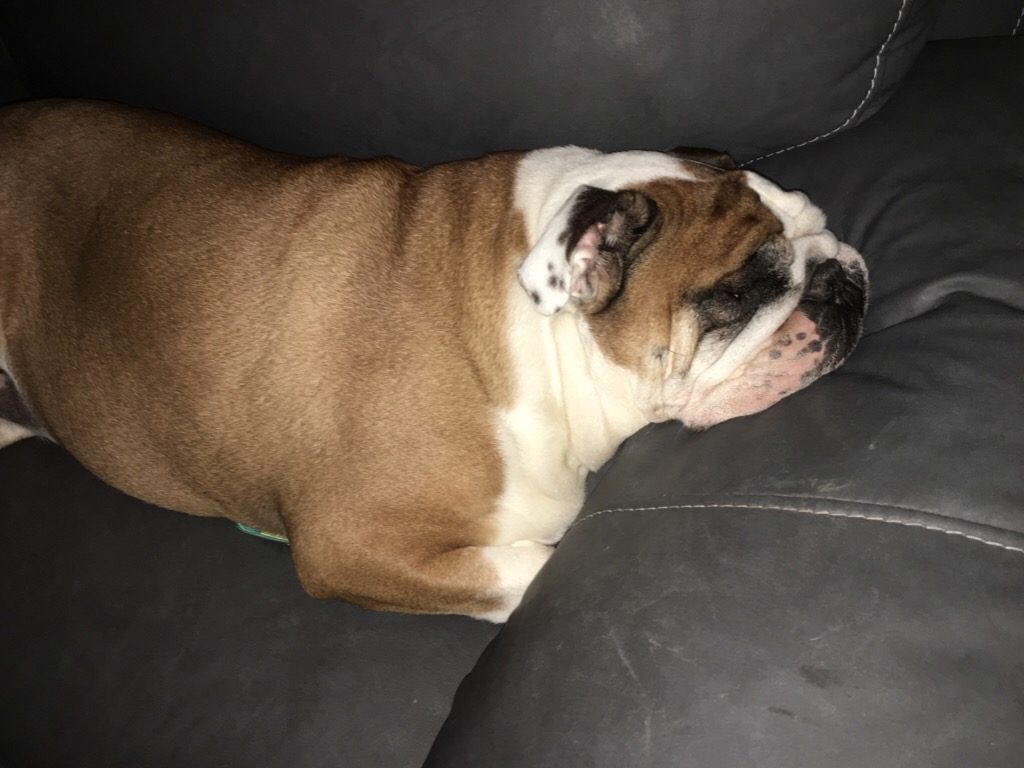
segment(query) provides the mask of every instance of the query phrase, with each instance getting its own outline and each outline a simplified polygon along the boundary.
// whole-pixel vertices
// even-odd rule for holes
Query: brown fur
[[[0,112],[0,324],[18,384],[50,433],[102,479],[146,501],[194,514],[222,515],[290,536],[300,577],[311,594],[339,596],[376,607],[486,611],[486,568],[469,546],[487,541],[487,515],[503,481],[488,414],[511,399],[502,310],[506,279],[526,248],[521,220],[510,208],[516,154],[504,154],[423,171],[392,161],[310,160],[271,154],[167,117],[105,105],[60,102],[29,105]]]
[[[392,160],[303,159],[264,151],[163,115],[95,103],[47,102],[0,110],[0,353],[43,427],[98,476],[141,499],[193,514],[223,516],[289,536],[300,580],[309,592],[379,608],[480,614],[502,607],[490,588],[495,577],[479,550],[492,542],[492,513],[503,488],[502,462],[494,432],[493,413],[512,404],[514,373],[506,340],[506,291],[529,245],[513,201],[518,154],[508,153],[421,170]],[[637,188],[656,202],[662,217],[657,236],[625,274],[621,294],[603,311],[587,317],[596,338],[611,360],[644,373],[652,345],[668,344],[672,313],[685,302],[679,286],[700,289],[736,267],[780,224],[733,172],[709,183],[653,182]]]
[[[631,267],[621,293],[603,312],[587,317],[597,342],[611,360],[648,378],[660,377],[660,372],[651,369],[656,363],[651,350],[671,345],[673,323],[681,312],[691,313],[693,295],[719,282],[722,276],[739,268],[755,249],[771,236],[781,233],[782,225],[746,184],[739,173],[710,171],[712,181],[700,184],[660,181],[639,185],[636,189],[651,198],[659,208],[659,233]],[[674,349],[677,355],[689,356],[694,350]],[[686,294],[679,289],[686,285]]]

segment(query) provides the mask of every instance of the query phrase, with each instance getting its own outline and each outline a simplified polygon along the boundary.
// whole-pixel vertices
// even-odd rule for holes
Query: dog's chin
[[[688,430],[694,432],[704,431],[722,422],[736,417],[742,414],[734,414],[730,415],[723,412],[717,412],[712,408],[699,408],[690,409],[667,405],[662,405],[648,410],[648,420],[652,423],[675,422],[679,423]]]
[[[660,423],[670,421],[682,421],[681,409],[677,407],[666,404],[659,404],[657,405],[648,407],[643,410],[646,420],[650,423]]]

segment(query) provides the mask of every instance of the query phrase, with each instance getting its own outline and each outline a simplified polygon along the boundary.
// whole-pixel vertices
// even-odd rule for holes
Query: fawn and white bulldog
[[[602,153],[574,147],[502,154],[421,169],[390,159],[301,158],[268,152],[164,115],[89,102],[38,102],[0,110],[0,364],[9,382],[3,442],[38,433],[56,440],[99,477],[138,498],[186,513],[224,517],[288,537],[300,581],[308,592],[380,609],[464,614],[500,622],[508,616],[582,505],[584,478],[644,423],[674,419],[696,429],[763,409],[840,365],[859,336],[866,295],[866,269],[859,255],[825,229],[825,216],[806,199],[707,151]]]

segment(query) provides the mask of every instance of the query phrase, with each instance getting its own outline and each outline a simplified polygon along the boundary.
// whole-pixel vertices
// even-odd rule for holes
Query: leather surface
[[[1020,353],[1024,330],[1024,146],[1024,38],[932,43],[900,93],[879,116],[851,133],[762,162],[757,169],[787,187],[802,188],[829,214],[829,226],[863,253],[872,275],[864,338],[843,368],[765,412],[695,435],[672,423],[651,427],[641,437],[625,444],[590,497],[589,508],[677,503],[783,504],[811,508],[824,504],[859,514],[878,514],[932,524],[955,524],[968,532],[996,536],[1024,533],[1024,430],[1024,358]]]
[[[6,104],[26,97],[28,92],[14,63],[1,37],[0,40],[0,104]]]
[[[287,547],[242,534],[225,520],[193,518],[144,505],[104,486],[54,445],[32,439],[0,451],[0,519],[8,536],[0,579],[0,764],[8,768],[104,768],[259,767],[420,765],[448,710],[455,687],[496,631],[494,626],[464,618],[407,616],[364,611],[344,603],[312,600],[300,590]]]
[[[899,92],[872,121],[839,137],[775,157],[758,168],[785,186],[803,188],[825,209],[836,232],[864,252],[873,285],[865,337],[844,368],[763,413],[692,435],[674,423],[654,426],[631,439],[601,474],[581,516],[510,621],[461,688],[428,766],[723,766],[1019,766],[1024,745],[1024,386],[1024,67],[1024,39],[931,43]]]
[[[859,122],[881,105],[924,44],[938,8],[936,0],[887,0],[866,4],[857,0],[758,0],[732,3],[624,0],[574,3],[539,0],[505,3],[458,0],[449,3],[267,0],[258,3],[139,0],[6,0],[0,7],[0,28],[36,95],[89,96],[167,110],[276,149],[307,154],[393,155],[421,165],[504,149],[525,149],[571,143],[603,149],[725,145],[743,160]]]
[[[932,39],[954,39],[987,36],[1010,36],[1024,31],[1024,4],[1018,0],[942,0],[938,17],[932,32]]]
[[[903,526],[789,513],[720,509],[605,514],[574,527],[531,590],[527,601],[490,647],[458,693],[453,711],[425,765],[429,768],[507,767],[556,768],[733,768],[738,765],[765,768],[1019,768],[1024,750],[1024,610],[1024,554]]]
[[[552,765],[713,765],[1018,766],[1022,744],[1021,556],[1011,550],[1020,529],[1020,390],[1021,140],[1020,44],[994,41],[933,45],[895,100],[859,129],[777,157],[759,167],[785,184],[807,188],[846,238],[863,249],[875,272],[869,334],[846,368],[764,414],[692,436],[671,425],[651,429],[627,445],[597,484],[584,521],[574,528],[518,613],[466,682],[431,764]],[[307,599],[298,588],[286,549],[239,534],[223,521],[194,519],[146,507],[104,487],[52,446],[32,441],[0,451],[0,515],[10,536],[0,583],[0,761],[13,766],[416,765],[425,753],[459,679],[495,631],[475,621],[376,614]],[[858,48],[857,65],[814,86],[806,62],[779,94],[744,69],[792,126],[759,121],[755,110],[741,126],[716,97],[665,79],[689,112],[669,113],[630,77],[612,82],[631,107],[604,104],[604,91],[558,92],[555,72],[507,21],[500,44],[469,46],[458,25],[472,14],[430,19],[409,7],[411,36],[377,59],[358,57],[375,35],[324,6],[267,3],[256,16],[238,4],[161,6],[166,12],[118,1],[64,15],[51,3],[4,3],[0,19],[18,30],[15,56],[39,91],[113,96],[175,111],[279,148],[307,151],[387,152],[425,161],[523,142],[555,143],[565,125],[614,146],[695,143],[742,149],[711,120],[766,139],[738,156],[814,136],[844,120],[865,91],[876,49]],[[463,44],[478,80],[502,83],[502,70],[528,73],[520,93],[541,93],[537,105],[516,113],[457,80],[433,80],[430,41],[442,65]],[[843,104],[812,124],[784,99],[799,91],[810,105],[831,81]],[[739,507],[754,504],[869,516],[957,530],[991,544],[906,525]],[[842,33],[878,44],[893,24],[867,15]],[[562,25],[564,66],[587,60],[575,26]],[[694,498],[725,508],[604,513],[622,506],[679,506]],[[721,71],[754,59],[723,41],[714,61]],[[327,53],[332,45],[374,66],[350,71]],[[412,83],[446,108],[416,113]],[[643,131],[661,119],[673,130],[671,141],[646,141]],[[800,48],[764,21],[782,59]],[[474,117],[444,122],[452,103],[474,105]],[[381,110],[374,94],[398,99],[401,109]]]

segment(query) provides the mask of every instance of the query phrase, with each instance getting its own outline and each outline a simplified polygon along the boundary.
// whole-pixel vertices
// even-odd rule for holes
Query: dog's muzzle
[[[677,417],[691,428],[703,429],[726,420],[761,411],[839,367],[849,356],[861,335],[867,303],[867,270],[860,255],[850,246],[839,244],[833,255],[809,259],[806,265],[803,291],[796,306],[778,327],[748,355],[743,364],[715,380],[698,379],[684,398],[685,404]]]
[[[809,318],[816,328],[824,353],[813,378],[829,373],[845,361],[861,336],[867,304],[867,290],[866,269],[860,255],[843,243],[836,257],[808,265],[805,290],[796,310]]]

